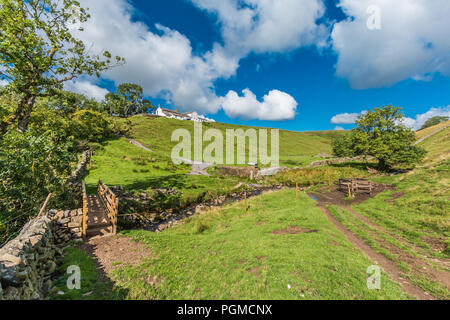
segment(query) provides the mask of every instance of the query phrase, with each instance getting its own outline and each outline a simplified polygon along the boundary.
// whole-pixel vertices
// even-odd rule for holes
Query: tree
[[[17,93],[21,96],[16,109],[8,119],[2,121],[0,125],[0,136],[4,135],[9,126],[17,122],[18,132],[25,132],[28,126],[29,118],[34,106],[36,98],[50,96],[63,87],[64,82],[72,80],[82,75],[95,76],[99,77],[101,72],[113,66],[124,62],[124,58],[116,57],[113,64],[111,54],[106,50],[100,55],[90,55],[83,42],[77,39],[71,34],[70,30],[86,21],[91,17],[86,11],[76,0],[0,0],[0,81],[5,79],[9,81],[8,89]],[[83,31],[82,27],[78,27],[79,31]]]
[[[447,121],[449,120],[449,117],[445,116],[436,116],[427,120],[421,128],[420,130],[426,129],[426,128],[434,126]]]
[[[338,138],[333,144],[333,151],[336,156],[358,156],[362,155],[373,156],[379,161],[378,168],[381,170],[390,170],[393,166],[402,164],[407,165],[413,165],[419,162],[424,158],[426,152],[422,147],[413,146],[416,139],[414,132],[402,124],[404,116],[400,108],[390,105],[377,108],[359,117],[356,123],[357,127],[351,131],[348,135]]]
[[[141,113],[144,113],[148,111],[148,109],[155,109],[149,100],[143,98],[143,90],[141,86],[136,84],[128,83],[124,83],[117,87],[116,93],[111,92],[106,95],[105,99],[111,114],[114,114],[126,117]]]

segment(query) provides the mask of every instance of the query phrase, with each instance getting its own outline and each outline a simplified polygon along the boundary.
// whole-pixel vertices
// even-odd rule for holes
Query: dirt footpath
[[[124,236],[119,235],[115,236],[110,235],[106,236],[93,238],[79,247],[93,258],[100,272],[101,280],[109,280],[108,274],[109,274],[114,270],[120,267],[139,264],[144,259],[152,256],[150,250],[143,244],[132,240]]]
[[[435,299],[431,295],[415,285],[407,279],[403,278],[401,270],[397,267],[396,263],[388,259],[383,255],[376,252],[362,240],[342,225],[329,211],[324,205],[318,205],[330,222],[332,222],[341,233],[344,234],[348,241],[361,250],[373,261],[377,264],[395,281],[400,284],[406,293],[421,300],[431,300]]]
[[[351,200],[346,200],[346,194],[339,190],[337,186],[325,187],[309,195],[317,201],[319,206],[330,222],[331,222],[341,231],[354,246],[360,249],[368,256],[385,270],[391,277],[395,281],[401,284],[405,292],[420,299],[430,300],[435,298],[432,295],[413,284],[410,280],[405,277],[403,272],[398,268],[397,264],[400,260],[411,267],[411,271],[416,275],[423,275],[432,280],[450,288],[450,273],[443,270],[438,270],[430,266],[428,259],[424,250],[389,232],[366,216],[362,215],[350,208],[350,205],[360,203],[386,190],[395,190],[392,186],[378,184],[372,194],[356,194],[355,198]],[[422,257],[414,256],[388,242],[383,240],[373,232],[368,231],[372,239],[378,243],[381,247],[387,250],[396,256],[398,261],[391,261],[385,256],[378,253],[357,235],[348,229],[337,219],[333,216],[326,206],[331,204],[338,206],[347,211],[360,221],[381,233],[394,238],[404,245],[408,246]],[[448,267],[448,261],[437,259],[432,259],[432,261],[439,264],[443,267]],[[402,193],[393,194],[393,199],[402,196]]]

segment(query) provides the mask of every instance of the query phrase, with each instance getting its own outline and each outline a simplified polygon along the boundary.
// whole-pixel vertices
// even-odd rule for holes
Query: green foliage
[[[88,110],[77,110],[71,117],[72,122],[71,131],[73,136],[77,136],[78,140],[79,139],[87,140],[91,142],[100,142],[105,140],[112,135],[112,130],[109,122],[104,116],[104,115],[96,111]]]
[[[55,200],[64,193],[64,183],[70,173],[71,164],[75,159],[73,154],[69,152],[71,145],[70,141],[63,142],[57,142],[48,134],[37,134],[31,130],[21,135],[13,130],[7,133],[0,141],[0,225],[14,218],[21,217],[12,223],[7,225],[9,229],[0,234],[0,242],[24,223],[29,217],[37,214],[39,206],[45,199],[50,192],[55,193]]]
[[[376,108],[362,116],[360,116],[357,122],[357,128],[353,129],[350,134],[340,138],[333,143],[333,151],[336,156],[352,156],[367,155],[375,157],[379,162],[378,166],[380,170],[389,170],[398,165],[414,165],[421,161],[426,155],[426,151],[422,148],[414,145],[416,138],[414,132],[410,129],[401,124],[404,118],[400,108],[389,105],[380,108]]]
[[[148,109],[155,109],[151,104],[150,100],[143,99],[143,90],[141,86],[136,84],[129,83],[125,83],[118,86],[115,94],[111,92],[106,95],[105,100],[105,108],[112,114],[118,115],[122,117],[127,117],[138,114],[147,112]]]
[[[55,95],[44,98],[41,99],[47,108],[55,110],[60,111],[65,115],[73,114],[78,110],[91,110],[101,112],[103,111],[103,105],[100,103],[83,95],[68,91],[56,91]]]
[[[86,10],[75,0],[64,0],[60,1],[52,0],[0,0],[0,79],[6,79],[10,81],[8,89],[20,94],[21,98],[13,116],[1,124],[1,134],[5,133],[9,125],[17,121],[19,131],[24,132],[28,126],[28,121],[37,97],[50,96],[63,87],[63,83],[76,78],[84,74],[99,76],[101,71],[108,69],[112,64],[112,55],[106,51],[102,52],[102,57],[90,54],[82,41],[75,38],[71,32],[71,26],[85,23],[90,17]],[[114,64],[123,63],[122,58],[116,56]],[[83,31],[81,26],[79,31]]]
[[[0,243],[17,230],[32,216],[36,214],[49,192],[54,194],[50,207],[57,208],[74,208],[79,197],[73,197],[74,190],[65,186],[66,181],[74,167],[79,152],[84,151],[89,143],[96,142],[101,142],[111,136],[113,129],[105,115],[96,111],[85,109],[74,109],[73,113],[67,114],[68,109],[56,107],[66,103],[65,97],[70,96],[65,94],[47,98],[39,98],[31,115],[28,129],[24,134],[20,134],[15,130],[9,130],[0,140],[0,224],[20,216],[20,218],[4,226],[0,226]],[[13,93],[9,93],[0,96],[0,106],[6,116],[14,107],[17,95]]]
[[[439,124],[445,122],[449,120],[449,117],[443,116],[436,116],[427,120],[421,128],[420,130],[424,130],[425,129]]]

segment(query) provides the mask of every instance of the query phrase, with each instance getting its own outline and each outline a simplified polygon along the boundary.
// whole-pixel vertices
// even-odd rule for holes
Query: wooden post
[[[246,213],[247,211],[247,194],[245,191],[244,196],[244,201],[245,209],[244,209]]]
[[[47,197],[38,215],[38,217],[41,217],[43,215],[46,208],[51,197],[52,197],[52,193],[49,193]]]
[[[82,184],[83,202],[83,209],[82,228],[82,233],[83,239],[85,242],[87,237],[88,211],[88,202],[85,183],[83,180]]]
[[[299,192],[298,181],[296,184],[296,198],[298,198],[298,190]]]
[[[348,197],[351,198],[352,196],[350,185],[351,184],[346,185],[348,186]]]

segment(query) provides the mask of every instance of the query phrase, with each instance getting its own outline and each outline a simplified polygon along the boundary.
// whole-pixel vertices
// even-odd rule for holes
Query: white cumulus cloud
[[[407,117],[403,120],[403,124],[408,127],[414,130],[419,130],[424,124],[428,119],[438,116],[445,116],[450,118],[450,106],[445,106],[447,107],[432,108],[428,111],[427,112],[422,114],[418,114],[415,118],[411,118]]]
[[[407,117],[404,118],[401,123],[406,126],[414,130],[419,130],[427,120],[433,117],[438,116],[446,116],[450,118],[450,106],[445,106],[447,107],[432,108],[425,113],[416,115],[415,118]],[[367,111],[364,111],[360,113],[345,113],[339,114],[335,116],[331,119],[331,124],[354,124],[359,116],[367,113]]]
[[[64,86],[65,90],[66,90],[81,94],[93,99],[99,101],[103,100],[105,96],[109,91],[93,84],[88,81],[77,80],[73,80],[75,81],[66,82]]]
[[[223,100],[222,105],[225,112],[230,118],[254,119],[276,121],[280,121],[292,119],[295,117],[296,111],[298,104],[293,97],[286,93],[277,90],[273,90],[263,97],[263,102],[258,101],[257,96],[248,89],[243,89],[243,96],[239,96],[235,91],[230,91]]]
[[[358,118],[360,116],[366,113],[368,111],[364,111],[360,113],[344,113],[336,115],[333,118],[332,116],[331,123],[334,124],[354,124]]]
[[[349,18],[334,25],[332,33],[332,46],[338,55],[336,70],[338,76],[348,79],[352,87],[358,89],[385,87],[410,78],[417,80],[430,80],[436,72],[446,76],[450,76],[450,38],[447,33],[450,28],[450,1],[446,0],[340,0],[339,5]],[[370,15],[367,10],[370,6],[377,6],[380,10],[381,30],[371,30],[366,26]]]
[[[325,7],[322,0],[190,0],[198,7],[216,16],[221,28],[226,50],[245,56],[251,51],[259,53],[268,52],[282,52],[305,45],[316,44],[321,45],[325,43],[328,31],[324,25],[317,24],[317,19],[323,16],[325,12]]]
[[[199,54],[194,53],[189,39],[178,31],[158,24],[149,26],[133,18],[134,7],[127,0],[98,0],[94,1],[80,0],[82,6],[90,8],[91,19],[84,26],[84,32],[72,31],[97,53],[106,48],[113,54],[125,57],[126,65],[106,71],[102,76],[119,84],[125,82],[133,82],[141,85],[146,95],[164,98],[183,111],[197,111],[201,113],[214,114],[223,107],[222,103],[227,98],[217,96],[214,83],[218,79],[227,79],[235,75],[241,59],[245,58],[250,52],[281,52],[317,42],[324,37],[324,27],[316,24],[316,19],[325,13],[322,0],[281,0],[277,1],[259,0],[216,0],[210,1],[192,0],[196,6],[217,15],[224,44],[215,43],[210,51]],[[254,116],[241,111],[242,117]],[[262,111],[257,114],[266,114]]]

